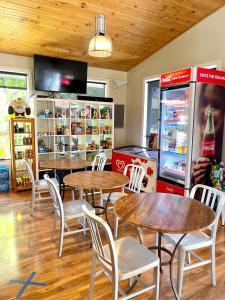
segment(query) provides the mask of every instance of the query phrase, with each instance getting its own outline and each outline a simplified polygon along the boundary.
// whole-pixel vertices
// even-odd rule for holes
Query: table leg
[[[89,202],[88,199],[88,195],[87,190],[84,190],[85,195],[86,197],[86,201]],[[81,198],[81,200],[82,200],[82,199]]]
[[[72,196],[72,200],[75,200],[76,199],[75,194],[75,188],[73,189],[71,189]],[[70,171],[71,175],[72,173],[72,168]]]
[[[161,249],[162,251],[161,242],[162,234],[160,233],[158,233],[158,255],[160,262],[160,271],[162,274],[162,270],[161,255]]]
[[[80,189],[79,192],[79,200],[83,200],[83,189]]]
[[[105,214],[105,207],[101,206],[99,206],[95,205],[95,200],[94,189],[91,189],[91,195],[92,207],[98,209],[103,210],[99,212],[94,213],[97,215],[101,215]],[[86,195],[86,199],[87,197],[87,191],[85,191]]]
[[[94,199],[95,201],[94,196],[94,190],[92,188],[91,192],[92,204],[93,208],[95,206]]]
[[[180,299],[174,286],[173,280],[172,278],[173,264],[173,260],[177,249],[183,239],[187,234],[183,234],[177,243],[172,253],[170,261],[170,280],[173,292],[175,296],[176,300],[179,300]]]
[[[148,249],[151,250],[158,250],[158,256],[160,260],[160,272],[162,272],[162,266],[167,265],[169,264],[169,268],[170,280],[171,286],[176,299],[177,300],[179,300],[179,296],[177,294],[176,290],[174,286],[172,275],[173,271],[173,262],[176,251],[184,237],[187,235],[185,234],[183,234],[175,246],[173,252],[172,252],[164,247],[162,247],[161,242],[162,235],[160,232],[158,235],[158,246],[149,247]],[[169,262],[162,262],[161,259],[161,251],[163,251],[170,255],[170,259]],[[130,291],[136,284],[136,282],[134,282],[132,286],[129,290]]]
[[[65,191],[65,185],[63,180],[64,176],[64,170],[61,171],[62,179],[62,201],[64,201]]]
[[[112,229],[108,220],[107,211],[108,206],[110,199],[111,193],[113,192],[110,192],[107,199],[105,209],[105,214],[106,220],[111,230],[112,230]]]

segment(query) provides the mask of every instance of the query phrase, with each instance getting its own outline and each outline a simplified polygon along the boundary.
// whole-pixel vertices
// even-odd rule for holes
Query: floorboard
[[[43,287],[29,285],[21,298],[24,300],[46,299],[51,300],[61,299],[66,300],[82,300],[87,298],[91,265],[90,234],[84,239],[82,233],[77,235],[65,238],[62,258],[58,258],[57,254],[58,248],[58,242],[52,240],[51,232],[53,217],[52,208],[52,204],[50,200],[37,204],[34,217],[29,216],[29,208],[31,192],[22,192],[18,193],[10,193],[0,194],[0,300],[9,300],[16,299],[16,296],[22,286],[19,284],[9,284],[9,280],[16,279],[25,280],[31,272],[37,272],[33,280],[47,283],[49,286]],[[210,267],[206,266],[186,272],[184,276],[184,282],[182,294],[182,299],[189,300],[225,300],[225,227],[219,226],[217,238],[216,254],[217,270],[217,286],[212,288],[210,278]],[[95,280],[94,300],[106,300],[111,299],[111,285],[104,276]],[[172,292],[169,280],[168,271],[168,267],[164,267],[162,277],[161,275],[160,300],[166,300],[175,299]],[[120,223],[119,230],[119,236],[131,235],[137,238],[135,228],[125,224]],[[144,244],[149,246],[154,244],[154,236],[145,230],[142,235]],[[150,292],[135,298],[144,300],[151,299],[152,292]],[[144,279],[150,282],[152,275],[150,271],[144,275]],[[204,250],[198,253],[206,257],[209,253],[209,250]],[[173,269],[176,270],[176,261]],[[122,284],[125,287],[127,283]]]

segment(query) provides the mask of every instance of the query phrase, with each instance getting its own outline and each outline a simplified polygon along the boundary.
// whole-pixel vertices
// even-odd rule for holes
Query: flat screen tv
[[[34,72],[35,90],[38,91],[56,92],[67,93],[73,93],[86,94],[87,84],[87,63],[83,62],[63,59],[44,56],[38,55],[34,55]]]

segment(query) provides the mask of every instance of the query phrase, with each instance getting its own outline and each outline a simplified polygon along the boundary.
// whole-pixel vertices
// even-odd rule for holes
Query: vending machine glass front
[[[168,179],[177,183],[184,184],[185,176],[186,164],[186,160],[188,145],[188,113],[190,102],[190,85],[186,85],[181,87],[174,87],[166,88],[161,90],[161,118],[160,141],[159,170],[159,177],[163,179]]]

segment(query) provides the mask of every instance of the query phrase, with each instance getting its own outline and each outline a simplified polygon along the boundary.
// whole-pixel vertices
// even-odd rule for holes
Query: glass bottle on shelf
[[[23,145],[27,145],[27,139],[24,135],[23,140]]]
[[[17,133],[19,132],[19,128],[17,122],[14,126],[14,132]]]

